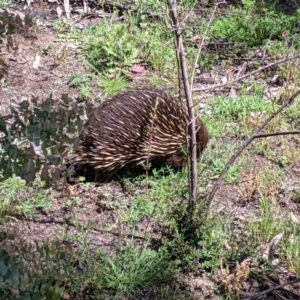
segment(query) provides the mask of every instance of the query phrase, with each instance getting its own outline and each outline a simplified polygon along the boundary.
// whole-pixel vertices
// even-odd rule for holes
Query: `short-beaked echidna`
[[[185,104],[175,99],[164,93],[153,90],[130,90],[119,94],[106,100],[95,109],[89,119],[85,132],[80,135],[80,144],[73,159],[74,167],[78,169],[78,165],[89,170],[94,170],[95,174],[94,182],[108,181],[120,169],[126,166],[138,165],[151,163],[151,166],[158,166],[164,164],[177,168],[183,167],[187,165],[186,143],[186,136],[188,120],[188,112]],[[198,157],[208,142],[208,133],[207,129],[201,120],[197,118],[196,122],[197,128],[197,149]]]

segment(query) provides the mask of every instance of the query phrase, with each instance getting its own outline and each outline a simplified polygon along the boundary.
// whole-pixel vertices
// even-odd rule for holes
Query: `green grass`
[[[270,114],[276,110],[277,105],[263,100],[261,93],[261,86],[257,85],[255,86],[253,95],[242,94],[239,98],[231,98],[225,95],[209,98],[209,105],[211,108],[211,113],[208,115],[203,117],[205,124],[207,124],[211,137],[220,138],[234,138],[238,136],[242,133],[250,136],[254,130],[262,123],[262,120],[266,119]]]
[[[283,115],[285,119],[288,124],[293,124],[296,129],[300,124],[299,115],[298,113],[300,109],[300,97],[298,96],[295,100],[293,105],[285,109],[285,110],[283,113]]]
[[[138,289],[151,287],[162,282],[166,282],[172,280],[172,273],[168,266],[169,262],[169,254],[161,249],[160,251],[150,250],[150,239],[145,244],[140,247],[136,245],[133,241],[128,242],[125,246],[120,249],[116,254],[111,257],[107,256],[103,256],[98,266],[103,282],[97,282],[98,286],[103,286],[107,289],[112,289],[116,292],[116,296],[137,294]]]
[[[261,96],[256,92],[255,95],[251,96],[247,95],[243,95],[237,98],[231,98],[227,96],[219,96],[210,100],[213,106],[212,114],[216,116],[220,119],[225,121],[245,121],[247,117],[248,117],[250,113],[259,113],[261,117],[268,112],[272,112],[274,110],[274,106],[270,103],[263,100]]]
[[[153,170],[153,174],[147,178],[144,175],[134,180],[124,179],[126,190],[134,192],[141,189],[145,192],[145,186],[149,186],[148,193],[144,192],[137,195],[132,198],[130,207],[126,210],[122,211],[120,218],[126,224],[133,230],[145,222],[157,222],[168,229],[171,235],[167,238],[163,239],[163,243],[173,258],[171,263],[176,269],[181,270],[190,271],[203,268],[212,270],[217,268],[220,258],[224,253],[223,247],[225,240],[230,238],[229,233],[225,226],[222,217],[206,215],[205,202],[205,198],[200,198],[195,207],[195,213],[190,215],[187,211],[188,203],[187,178],[187,170],[185,169],[179,172],[175,172],[167,168],[161,168],[163,169]],[[227,220],[226,222],[227,226],[231,220]],[[206,183],[200,181],[201,185]]]
[[[145,191],[148,185],[148,193],[144,192],[139,195],[135,196],[132,200],[130,208],[122,213],[121,219],[125,222],[133,226],[138,222],[150,217],[164,222],[167,225],[170,219],[167,217],[169,209],[174,203],[170,203],[170,198],[177,202],[182,196],[187,197],[187,183],[186,181],[187,169],[175,173],[172,169],[165,167],[166,168],[154,169],[152,171],[152,175],[147,178],[143,175],[132,180],[123,178],[127,190],[133,192],[137,189],[142,189]],[[174,183],[177,187],[176,189],[172,188]]]
[[[273,237],[280,233],[284,233],[284,236],[280,244],[280,246],[276,251],[280,260],[284,260],[287,264],[288,268],[291,272],[295,272],[297,276],[300,276],[300,253],[299,249],[300,243],[300,233],[298,225],[292,221],[289,215],[282,211],[279,205],[274,205],[274,202],[270,201],[270,198],[263,197],[260,202],[259,212],[260,210],[259,219],[255,220],[249,222],[246,229],[249,234],[249,240],[253,239],[259,244],[264,244],[270,242]]]
[[[50,207],[52,202],[52,198],[49,193],[45,191],[40,187],[38,183],[34,183],[32,187],[26,186],[25,182],[17,177],[13,177],[0,183],[0,219],[4,220],[21,216],[24,216],[28,218],[32,218],[39,209],[46,209]]]
[[[255,0],[242,0],[244,7],[232,7],[228,15],[215,18],[210,28],[210,33],[215,36],[230,42],[238,43],[242,43],[250,47],[265,45],[268,40],[283,40],[285,44],[293,42],[294,46],[299,47],[300,43],[300,37],[294,34],[299,18],[300,10],[296,11],[292,15],[288,15],[275,11],[274,7],[266,7],[259,9]]]

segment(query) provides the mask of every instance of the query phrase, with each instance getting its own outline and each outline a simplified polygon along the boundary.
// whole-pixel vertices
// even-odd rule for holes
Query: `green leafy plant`
[[[89,110],[89,105],[83,106],[79,105],[66,95],[63,95],[59,103],[50,97],[40,104],[37,103],[37,99],[33,97],[30,101],[24,101],[19,104],[18,109],[11,109],[11,115],[12,123],[8,123],[4,118],[0,118],[0,130],[1,138],[0,151],[1,155],[0,160],[0,171],[4,173],[2,180],[12,177],[13,174],[19,176],[27,182],[33,182],[38,172],[41,171],[40,178],[45,184],[45,188],[50,187],[55,172],[50,172],[50,166],[58,166],[62,164],[68,152],[68,145],[72,147],[76,145],[76,140],[74,136],[83,129],[84,121],[81,117]]]
[[[17,288],[20,284],[21,275],[20,272],[20,267],[17,261],[12,257],[3,249],[0,248],[0,294],[3,299],[11,299],[10,296],[12,296],[11,289],[13,288]]]
[[[78,98],[79,101],[85,101],[89,100],[90,96],[90,86],[91,76],[88,75],[74,74],[70,77],[69,81],[71,86],[79,87],[80,89],[79,95]]]
[[[112,73],[118,70],[121,70],[134,64],[140,62],[139,55],[139,51],[136,46],[136,42],[135,35],[131,34],[130,33],[126,24],[117,24],[111,25],[106,23],[101,26],[96,26],[85,30],[82,34],[88,36],[88,41],[85,55],[89,63],[93,65],[98,70]]]
[[[20,14],[14,14],[9,12],[8,10],[4,9],[4,10],[0,12],[0,44],[3,43],[3,38],[7,35],[12,35],[16,33],[21,34],[23,34],[28,33],[33,24],[33,19],[32,15],[28,14],[26,14],[24,19],[23,21],[19,15]],[[7,8],[11,3],[11,1],[7,0],[8,1],[2,0],[1,0],[0,5],[5,6],[7,6],[2,8]]]

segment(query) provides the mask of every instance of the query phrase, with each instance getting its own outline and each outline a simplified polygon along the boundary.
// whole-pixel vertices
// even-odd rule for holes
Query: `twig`
[[[235,80],[238,80],[239,79],[241,74],[246,66],[246,62],[244,62],[241,67],[240,67],[238,72],[236,76],[235,75]],[[232,84],[231,89],[229,95],[231,97],[232,97],[234,89],[233,90],[233,86]]]
[[[277,65],[293,59],[298,58],[300,57],[300,55],[296,55],[291,57],[286,57],[275,62],[259,68],[259,69],[253,71],[240,77],[228,82],[224,84],[219,84],[208,87],[198,88],[191,90],[194,92],[198,92],[203,91],[216,89],[222,87],[229,86],[250,76]]]
[[[273,291],[276,290],[280,289],[286,286],[294,284],[300,282],[300,278],[296,278],[298,279],[295,279],[291,281],[281,284],[278,285],[268,289],[262,292],[256,294],[246,299],[247,300],[252,300],[257,299],[262,296],[268,294],[268,293]]]
[[[214,6],[214,8],[209,20],[208,25],[207,24],[206,29],[201,39],[201,40],[197,53],[196,57],[192,74],[191,79],[191,88],[193,91],[193,83],[196,69],[197,63],[199,59],[199,57],[201,53],[204,42],[204,37],[207,36],[207,33],[214,16],[217,8],[219,4],[223,3],[225,2],[219,2],[221,3],[216,3]]]
[[[239,157],[245,148],[247,148],[252,141],[257,138],[260,138],[270,136],[293,134],[299,134],[299,131],[291,132],[276,133],[264,134],[259,134],[269,123],[272,119],[285,109],[288,106],[292,104],[296,97],[300,94],[300,90],[299,90],[286,102],[274,113],[256,130],[254,134],[247,139],[236,152],[235,152],[227,163],[220,175],[217,181],[214,185],[212,190],[208,198],[208,203],[207,201],[208,207],[209,207],[213,198],[219,187],[225,175],[232,164],[233,164],[237,157]]]
[[[300,131],[288,131],[286,132],[277,132],[271,133],[261,134],[255,135],[254,134],[253,139],[259,138],[262,138],[274,136],[291,135],[300,134]]]
[[[184,47],[183,43],[182,32],[178,18],[176,0],[168,0],[169,13],[174,34],[177,44],[177,50],[179,58],[181,69],[182,78],[184,87],[189,116],[189,122],[187,130],[188,161],[189,173],[189,207],[191,212],[196,201],[198,192],[197,175],[197,151],[196,132],[195,109],[192,97],[191,87],[189,82],[187,66]]]

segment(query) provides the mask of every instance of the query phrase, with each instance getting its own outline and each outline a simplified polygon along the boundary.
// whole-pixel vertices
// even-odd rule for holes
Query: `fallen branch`
[[[276,132],[272,133],[260,134],[253,136],[253,139],[259,138],[263,138],[268,137],[276,136],[291,135],[300,134],[300,131],[288,131],[286,132]]]
[[[291,57],[286,57],[277,61],[262,67],[235,79],[226,83],[219,84],[208,87],[200,88],[196,88],[191,91],[193,92],[198,92],[203,91],[212,90],[223,87],[230,86],[235,83],[240,81],[250,76],[277,65],[300,57],[300,55],[296,55]]]
[[[252,300],[257,299],[262,296],[267,294],[275,290],[277,290],[289,285],[291,285],[300,282],[300,278],[298,278],[291,281],[281,284],[278,285],[268,289],[262,292],[256,294],[246,299],[247,300]]]
[[[248,138],[236,152],[235,152],[227,163],[220,175],[217,181],[214,185],[212,190],[208,198],[208,203],[207,201],[208,207],[209,207],[213,198],[219,187],[224,177],[228,170],[234,162],[241,154],[249,145],[254,139],[259,138],[271,136],[281,135],[294,134],[299,134],[300,132],[298,131],[282,132],[281,134],[280,132],[265,134],[259,134],[269,123],[272,119],[285,109],[288,106],[292,104],[296,97],[300,94],[300,90],[299,90],[286,102],[274,113],[257,129],[253,135]]]

